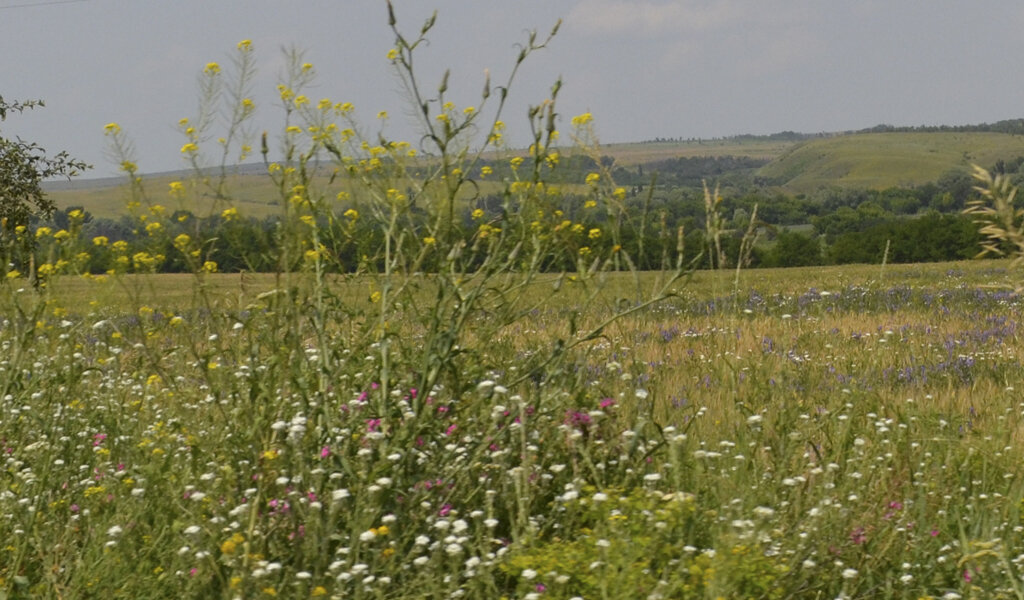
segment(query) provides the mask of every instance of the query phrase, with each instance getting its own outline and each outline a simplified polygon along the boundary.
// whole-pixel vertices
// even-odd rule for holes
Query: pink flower
[[[321,450],[320,452],[320,456],[321,458],[325,458],[329,456],[331,452],[330,453],[330,449],[328,446],[324,446]]]
[[[452,508],[451,504],[447,503],[443,505],[439,511],[439,516],[444,517],[445,517],[451,512]]]
[[[852,531],[850,536],[852,541],[855,545],[859,545],[865,543],[867,539],[864,527],[858,527]]]
[[[445,433],[446,436],[450,436],[457,428],[457,424],[452,423],[446,430]]]
[[[616,401],[612,398],[608,397],[610,398],[605,398],[600,401],[599,405],[601,409],[604,409],[615,405]]]

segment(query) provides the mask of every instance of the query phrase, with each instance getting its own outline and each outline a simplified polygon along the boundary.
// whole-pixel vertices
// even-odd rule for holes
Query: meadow
[[[331,320],[327,340],[311,307],[267,306],[275,279],[257,276],[242,289],[235,274],[184,283],[173,276],[126,276],[124,281],[56,281],[43,293],[7,286],[2,337],[4,490],[0,496],[1,578],[8,597],[575,597],[1019,597],[1022,572],[1021,385],[1020,299],[991,285],[1009,281],[1005,261],[916,266],[776,270],[747,274],[737,295],[731,274],[701,272],[674,287],[675,296],[622,318],[538,377],[521,377],[538,356],[574,340],[565,319],[589,296],[572,292],[553,304],[542,280],[530,294],[546,301],[500,335],[465,342],[471,354],[449,384],[419,391],[416,373],[398,371],[382,386],[380,346],[366,345],[358,323],[374,306],[367,281],[338,281],[330,285],[352,312]],[[618,311],[617,304],[660,275],[611,275],[602,297],[581,314],[580,330]],[[396,324],[410,348],[428,344],[415,318]],[[210,303],[163,295],[164,288],[193,289]]]
[[[560,85],[529,111],[529,163],[502,146],[504,96],[487,80],[478,104],[458,106],[446,98],[447,77],[429,94],[413,74],[412,57],[431,29],[430,19],[415,37],[403,37],[391,14],[396,46],[386,55],[411,100],[423,108],[423,140],[437,169],[423,174],[411,143],[360,134],[348,103],[307,98],[316,69],[297,55],[278,92],[286,111],[280,163],[264,157],[267,180],[278,195],[271,273],[220,273],[211,248],[243,252],[250,247],[232,236],[234,181],[206,179],[202,157],[253,153],[241,133],[255,108],[243,94],[254,61],[251,41],[240,41],[228,67],[209,62],[199,78],[206,114],[228,120],[182,119],[183,158],[195,167],[194,178],[153,193],[130,154],[131,141],[115,122],[105,128],[126,179],[127,213],[153,247],[128,249],[102,236],[84,239],[80,212],[59,232],[19,226],[4,231],[0,292],[0,598],[601,598],[1024,598],[1021,361],[1019,274],[1013,260],[748,271],[724,261],[720,196],[707,191],[704,256],[684,259],[684,231],[663,231],[661,271],[641,272],[623,242],[622,222],[634,216],[607,169],[599,168],[569,188],[550,184],[560,159],[556,98]],[[212,195],[225,205],[222,231],[208,238],[169,230],[175,215],[153,198],[188,204]],[[566,137],[597,154],[592,114],[573,116]],[[1000,229],[998,218],[1011,212],[975,213],[1024,256],[1024,235]],[[500,205],[473,208],[474,190],[487,178],[501,190]],[[487,151],[509,161],[502,179],[479,159]],[[190,273],[156,274],[172,251]],[[90,253],[113,253],[105,274],[89,270]],[[515,67],[549,40],[530,33]],[[996,207],[1009,196],[1003,180],[987,181]],[[340,268],[341,248],[357,248],[355,269]],[[353,237],[356,222],[368,222],[374,239]],[[333,165],[332,177],[320,177],[320,161]],[[750,230],[738,254],[751,251]]]

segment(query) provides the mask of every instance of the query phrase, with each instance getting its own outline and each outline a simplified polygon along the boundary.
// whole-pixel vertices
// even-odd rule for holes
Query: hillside
[[[712,140],[662,141],[602,145],[601,154],[612,158],[619,185],[648,184],[652,173],[660,171],[659,181],[671,185],[699,186],[703,177],[713,183],[732,176],[789,194],[811,193],[822,188],[873,189],[913,186],[935,181],[957,168],[966,172],[972,163],[991,168],[999,159],[1010,161],[1024,154],[1024,135],[986,131],[900,131],[854,132],[795,140],[748,136]],[[115,217],[125,212],[124,179],[108,178],[48,184],[46,189],[59,208],[82,206],[98,217]],[[250,216],[261,217],[276,213],[277,189],[261,173],[261,165],[245,165],[232,178],[238,201],[237,208]],[[166,193],[168,182],[189,177],[185,172],[146,175],[146,183],[153,202],[168,203]],[[202,216],[223,209],[200,197],[184,208]],[[720,165],[743,163],[732,159],[751,159],[768,162],[759,168],[722,172]],[[582,181],[587,172],[564,173],[565,181]]]
[[[814,139],[794,145],[757,172],[766,184],[779,187],[788,193],[806,193],[825,187],[883,189],[891,187],[917,185],[936,180],[953,169],[967,170],[972,163],[989,167],[1000,159],[1008,160],[1024,154],[1024,136],[987,132],[886,132],[882,133],[861,133]]]

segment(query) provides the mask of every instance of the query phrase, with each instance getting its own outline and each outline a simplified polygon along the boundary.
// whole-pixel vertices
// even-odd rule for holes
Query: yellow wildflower
[[[592,122],[593,118],[592,114],[589,112],[587,112],[576,116],[571,119],[572,126],[579,127]]]

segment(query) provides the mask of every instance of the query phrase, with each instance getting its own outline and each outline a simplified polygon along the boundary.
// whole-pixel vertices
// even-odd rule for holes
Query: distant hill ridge
[[[1024,117],[997,121],[993,123],[986,123],[962,125],[939,125],[899,126],[888,124],[879,124],[872,127],[854,130],[812,133],[785,131],[762,135],[754,134],[741,134],[730,136],[707,138],[682,137],[668,138],[659,137],[638,142],[642,144],[659,143],[693,143],[725,141],[730,142],[753,141],[787,141],[794,142],[818,138],[869,133],[900,133],[961,132],[980,132],[1003,133],[1015,135],[1024,135]]]

